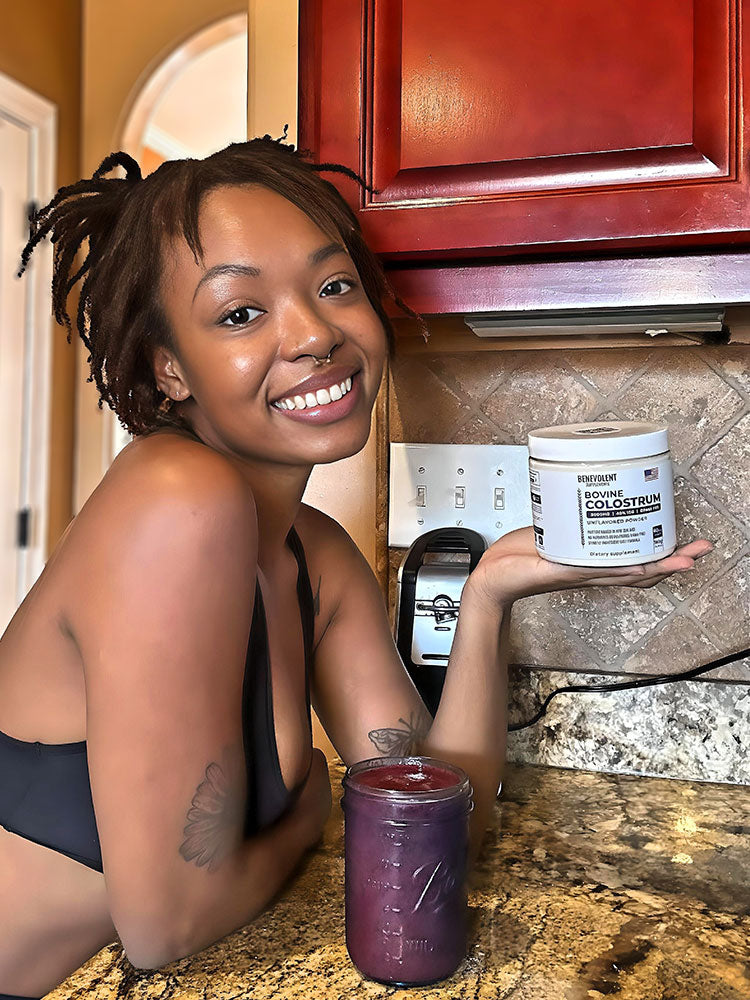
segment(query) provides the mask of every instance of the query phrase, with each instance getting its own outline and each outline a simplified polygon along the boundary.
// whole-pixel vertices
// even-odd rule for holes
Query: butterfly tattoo
[[[368,737],[378,751],[385,756],[411,756],[417,753],[430,728],[431,720],[428,714],[424,709],[409,713],[409,720],[398,718],[403,728],[396,727],[376,729],[369,732]]]

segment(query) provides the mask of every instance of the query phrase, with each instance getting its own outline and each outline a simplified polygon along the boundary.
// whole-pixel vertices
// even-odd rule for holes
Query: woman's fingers
[[[635,566],[609,568],[604,575],[598,570],[586,571],[585,584],[595,586],[627,586],[645,589],[656,585],[675,573],[692,571],[696,560],[712,551],[713,547],[708,541],[700,539],[683,546],[666,558],[653,563]]]
[[[665,579],[672,574],[656,574],[645,577],[633,575],[628,576],[605,576],[587,580],[587,585],[592,586],[607,586],[648,588]]]
[[[707,554],[713,550],[713,546],[707,539],[699,539],[676,549],[673,555],[688,556],[694,559]]]

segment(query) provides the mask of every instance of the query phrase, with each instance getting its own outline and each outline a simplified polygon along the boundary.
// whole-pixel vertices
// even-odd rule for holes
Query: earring
[[[174,402],[170,397],[165,395],[164,399],[161,402],[158,407],[158,411],[163,414],[167,414]]]

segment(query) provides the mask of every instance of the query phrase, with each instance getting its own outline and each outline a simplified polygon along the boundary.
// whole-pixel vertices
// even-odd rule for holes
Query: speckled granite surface
[[[744,684],[708,683],[697,680],[624,691],[562,694],[553,699],[544,718],[533,726],[508,735],[508,759],[516,763],[572,768],[588,768],[611,772],[668,777],[676,775],[691,780],[750,785],[750,686]],[[510,670],[509,720],[520,724],[532,717],[551,691],[567,685],[611,684],[625,679],[605,675],[516,668]]]
[[[750,788],[531,767],[511,767],[470,897],[472,927],[468,957],[454,976],[438,987],[398,991],[362,979],[347,957],[344,939],[342,816],[336,803],[322,843],[274,906],[250,925],[194,957],[155,972],[134,971],[117,946],[107,947],[49,996],[49,1000],[171,1000],[264,1000],[268,998],[331,1000],[393,996],[493,1000],[593,1000],[612,995],[619,1000],[749,1000],[750,989]],[[342,767],[331,765],[334,797],[338,802]]]

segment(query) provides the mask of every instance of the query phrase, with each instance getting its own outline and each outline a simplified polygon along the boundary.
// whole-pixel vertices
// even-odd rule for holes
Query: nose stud
[[[332,347],[327,356],[321,359],[314,355],[314,362],[316,366],[321,366],[325,364],[330,364],[332,361],[331,355],[333,352],[334,348]]]

